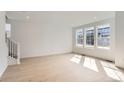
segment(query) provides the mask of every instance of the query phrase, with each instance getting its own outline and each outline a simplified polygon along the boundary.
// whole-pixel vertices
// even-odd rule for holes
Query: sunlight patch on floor
[[[101,66],[103,66],[104,70],[109,77],[116,80],[123,81],[124,81],[124,73],[123,73],[113,64],[102,61],[99,62],[103,65]]]
[[[83,66],[91,70],[98,72],[98,69],[96,64],[95,59],[87,57],[85,57]]]
[[[106,67],[117,70],[119,69],[112,63],[104,61],[100,61],[100,64],[101,62],[102,66]]]
[[[120,80],[120,79],[117,75],[115,70],[105,67],[104,68],[104,69],[107,75],[112,78],[116,80]]]
[[[75,55],[69,60],[72,62],[79,64],[81,60],[82,56],[80,55]]]

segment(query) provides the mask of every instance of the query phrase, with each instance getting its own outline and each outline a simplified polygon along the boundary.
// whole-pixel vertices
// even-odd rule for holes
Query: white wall
[[[7,62],[7,47],[5,41],[5,12],[0,12],[0,78],[7,67],[8,63]]]
[[[124,12],[116,12],[116,41],[115,39],[116,43],[116,50],[115,55],[116,53],[115,61],[116,65],[120,67],[123,67],[124,69]]]
[[[32,21],[30,22],[26,21],[8,20],[8,23],[11,23],[12,34],[12,38],[20,43],[21,51],[21,58],[29,57],[40,56],[55,54],[63,53],[67,53],[72,51],[72,31],[71,27],[62,21],[58,21],[56,20],[53,22],[49,22],[48,20],[48,23],[40,22],[36,22]]]
[[[78,53],[92,56],[101,58],[114,61],[115,59],[115,54],[114,56],[115,52],[115,23],[114,25],[115,21],[114,23],[115,19],[113,18],[109,18],[111,19],[106,19],[104,20],[91,23],[77,27],[73,28],[74,32],[73,30],[73,52],[74,52]],[[90,27],[95,26],[106,24],[108,24],[109,23],[111,27],[111,32],[112,30],[111,35],[110,45],[111,43],[110,48],[110,50],[103,49],[97,48],[90,48],[76,47],[76,44],[75,35],[76,37],[75,33],[75,29],[80,28]]]
[[[69,11],[64,12],[58,11],[57,12],[53,11],[49,12],[50,11],[45,12],[41,11],[42,12],[20,12],[14,11],[16,12],[9,12],[7,13],[8,19],[9,17],[8,23],[11,23],[12,27],[12,38],[13,38],[21,44],[21,57],[27,57],[38,56],[54,54],[58,53],[71,52],[72,50],[72,27],[78,26],[79,25],[101,20],[108,18],[110,18],[114,16],[114,12],[107,12],[93,11],[76,11],[78,12],[73,11],[67,12]],[[26,20],[26,16],[28,15],[30,16],[29,20]],[[95,53],[98,55],[95,51],[94,53]],[[94,18],[95,16],[95,20]]]

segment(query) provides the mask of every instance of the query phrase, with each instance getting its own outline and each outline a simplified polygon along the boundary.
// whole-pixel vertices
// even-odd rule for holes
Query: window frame
[[[108,49],[109,51],[111,44],[111,28],[110,24],[102,24],[104,25],[100,25],[96,26],[96,48],[103,49]],[[110,36],[106,38],[109,38],[109,46],[106,47],[98,45],[98,38],[99,40],[98,33],[98,28],[107,28],[105,27],[110,27]]]
[[[95,27],[93,26],[85,28],[84,27],[85,31],[84,29],[85,35],[84,33],[85,40],[84,38],[85,45],[84,43],[85,48],[95,48]],[[86,32],[90,30],[94,30],[94,45],[87,45],[87,44],[86,41],[87,43],[86,36],[87,38],[87,33]]]
[[[84,32],[83,28],[79,28],[75,30],[75,34],[76,32],[75,37],[76,37],[75,40],[76,38],[75,43],[76,47],[83,47],[84,45]],[[83,33],[83,44],[78,44],[77,41],[77,33],[78,33],[81,32]]]

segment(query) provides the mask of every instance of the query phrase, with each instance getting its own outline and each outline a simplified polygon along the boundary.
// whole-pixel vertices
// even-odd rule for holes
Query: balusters
[[[11,53],[10,51],[11,57],[13,57],[13,53],[12,48],[13,50],[13,45],[12,41],[10,41],[11,43]]]
[[[18,65],[19,63],[20,65],[20,47],[19,43],[16,42],[9,38],[7,38],[8,52],[8,56],[12,58],[16,59]]]
[[[6,41],[8,42],[8,46],[9,56],[14,57],[12,58],[17,58],[17,44],[13,41],[9,39]]]

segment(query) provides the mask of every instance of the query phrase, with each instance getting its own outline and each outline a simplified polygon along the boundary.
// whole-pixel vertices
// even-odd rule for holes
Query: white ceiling
[[[110,18],[115,16],[115,12],[111,11],[40,11],[42,12],[38,11],[12,11],[12,12],[10,11],[6,13],[8,14],[7,15],[8,19],[14,20],[25,21],[36,22],[40,22],[47,23],[57,21],[62,22],[60,21],[64,22],[63,21],[70,24],[75,25],[85,24],[91,22],[97,21],[105,19]]]

